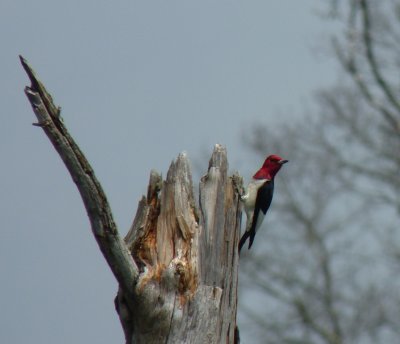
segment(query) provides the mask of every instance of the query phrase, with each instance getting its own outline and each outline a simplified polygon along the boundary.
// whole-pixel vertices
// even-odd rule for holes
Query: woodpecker
[[[239,244],[239,252],[246,241],[250,236],[248,249],[251,249],[256,232],[260,226],[272,202],[274,187],[274,178],[282,166],[284,164],[288,162],[288,160],[283,159],[277,155],[270,155],[265,160],[262,166],[254,175],[247,187],[245,194],[240,197],[241,200],[244,204],[245,211],[247,216],[246,228],[245,232],[241,238]]]

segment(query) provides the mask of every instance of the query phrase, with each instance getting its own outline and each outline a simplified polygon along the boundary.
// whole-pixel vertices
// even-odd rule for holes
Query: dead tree
[[[191,173],[187,157],[183,153],[171,164],[165,182],[157,172],[151,172],[147,195],[141,199],[133,224],[125,239],[120,237],[105,194],[88,161],[68,132],[60,116],[60,109],[54,105],[52,98],[26,61],[20,57],[23,66],[31,81],[31,86],[24,89],[38,121],[35,125],[42,128],[65,164],[79,190],[91,224],[92,231],[101,251],[119,284],[119,290],[115,302],[127,343],[238,343],[238,333],[236,329],[238,264],[237,244],[239,235],[241,214],[236,187],[241,178],[237,175],[228,178],[228,165],[226,151],[222,146],[216,145],[209,164],[208,173],[201,179],[198,206],[194,198]]]

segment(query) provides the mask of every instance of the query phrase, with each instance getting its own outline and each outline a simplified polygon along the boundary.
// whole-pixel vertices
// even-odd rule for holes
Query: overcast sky
[[[123,343],[123,335],[113,303],[117,285],[91,234],[88,220],[78,193],[61,161],[40,128],[31,126],[35,118],[22,89],[29,83],[19,63],[18,54],[22,54],[30,63],[62,109],[63,120],[91,163],[107,194],[121,232],[125,234],[133,218],[139,198],[145,191],[150,169],[154,168],[165,173],[172,159],[184,150],[205,169],[208,165],[203,152],[210,153],[215,142],[227,145],[231,169],[240,170],[245,176],[256,168],[254,159],[242,146],[241,137],[243,130],[258,120],[273,125],[279,121],[290,121],[304,112],[304,104],[312,102],[313,91],[334,81],[336,69],[334,61],[325,54],[316,52],[323,44],[328,27],[316,14],[323,2],[316,0],[275,0],[241,1],[214,0],[110,1],[0,0],[0,93],[1,105],[0,146],[2,163],[0,173],[0,214],[2,222],[0,233],[0,343]],[[244,337],[242,342],[251,343],[251,339]]]

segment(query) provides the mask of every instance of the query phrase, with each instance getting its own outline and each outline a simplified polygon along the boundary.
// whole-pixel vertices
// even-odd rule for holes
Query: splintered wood
[[[238,262],[237,245],[240,227],[240,205],[232,177],[228,177],[228,165],[225,148],[216,144],[207,173],[201,180],[199,190],[199,202],[197,206],[194,196],[191,172],[186,154],[180,154],[170,167],[165,180],[155,171],[151,172],[147,195],[139,203],[138,210],[130,230],[125,239],[139,269],[140,275],[135,291],[139,298],[149,300],[156,297],[151,303],[159,324],[165,324],[165,330],[158,326],[160,334],[169,330],[170,343],[174,342],[170,336],[185,336],[189,343],[206,343],[211,337],[213,342],[233,342],[236,320],[237,276]],[[149,323],[142,318],[150,315],[143,314],[135,327]],[[145,336],[140,338],[145,342],[151,339]],[[159,318],[166,316],[165,322]],[[192,328],[192,333],[187,328]],[[144,305],[140,302],[140,308]]]

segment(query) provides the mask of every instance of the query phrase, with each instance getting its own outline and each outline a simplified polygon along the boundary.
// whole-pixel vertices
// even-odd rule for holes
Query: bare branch
[[[132,291],[138,276],[138,269],[123,239],[120,237],[105,194],[88,161],[68,132],[60,116],[60,109],[54,105],[52,98],[25,59],[20,55],[21,63],[31,81],[31,86],[25,88],[25,92],[30,102],[38,121],[37,125],[42,128],[65,164],[80,193],[90,221],[93,234],[109,266],[125,294],[133,297]],[[132,306],[132,302],[127,301]]]
[[[349,74],[357,86],[363,96],[370,106],[380,112],[389,123],[396,131],[400,131],[399,123],[396,119],[396,115],[385,106],[377,101],[373,95],[367,84],[363,78],[360,71],[355,57],[346,58],[342,52],[337,41],[333,40],[333,44],[338,60]]]
[[[366,50],[366,56],[370,66],[373,75],[376,81],[385,95],[388,101],[395,107],[398,112],[400,112],[400,104],[398,100],[392,91],[390,87],[382,75],[379,69],[378,65],[373,48],[373,44],[371,36],[371,24],[369,12],[369,6],[367,0],[360,0],[360,5],[362,13],[363,23],[363,39]]]

